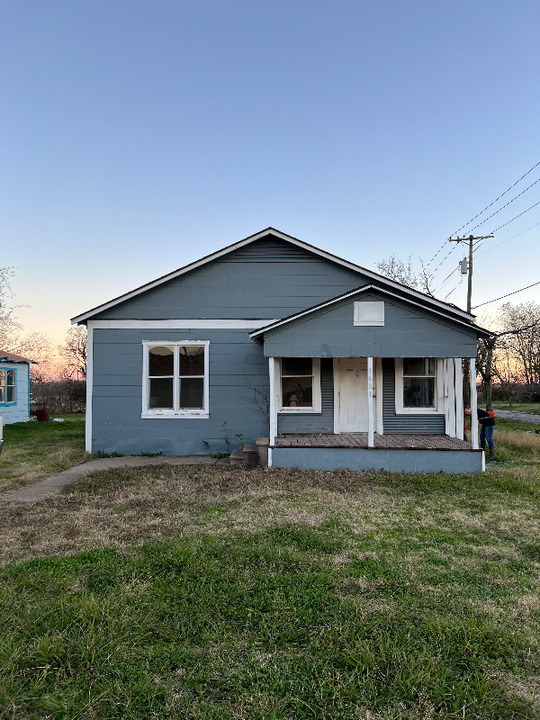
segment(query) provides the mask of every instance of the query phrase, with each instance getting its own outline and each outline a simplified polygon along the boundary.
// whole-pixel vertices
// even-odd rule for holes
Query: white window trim
[[[321,414],[321,383],[320,358],[312,358],[312,370],[313,376],[312,397],[313,403],[312,407],[281,407],[283,397],[282,388],[282,369],[281,359],[276,358],[276,362],[279,366],[279,398],[278,405],[280,414]]]
[[[403,358],[395,358],[395,410],[396,414],[410,414],[414,415],[425,414],[444,414],[444,404],[443,359],[436,358],[435,381],[435,407],[431,408],[407,408],[403,406]]]
[[[197,419],[209,419],[209,350],[210,340],[189,340],[173,341],[169,340],[157,341],[143,341],[142,406],[141,419],[176,419],[180,418]],[[159,346],[174,347],[173,399],[175,406],[179,401],[179,371],[178,348],[187,345],[205,346],[204,365],[203,408],[194,410],[180,409],[169,410],[165,409],[148,409],[150,379],[149,378],[149,348]]]

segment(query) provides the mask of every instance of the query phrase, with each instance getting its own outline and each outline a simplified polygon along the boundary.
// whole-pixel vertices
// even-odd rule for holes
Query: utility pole
[[[461,242],[465,243],[468,242],[469,246],[468,275],[467,309],[467,313],[471,313],[472,305],[472,287],[473,265],[473,242],[477,240],[481,240],[493,238],[495,236],[491,234],[487,236],[475,236],[471,235],[467,237],[459,238],[461,237],[453,238],[449,238],[449,242]]]
[[[470,315],[472,308],[472,287],[473,265],[473,241],[494,238],[493,234],[486,236],[473,236],[472,234],[467,237],[448,238],[450,242],[467,243],[468,241],[469,247],[468,272],[467,311]],[[463,389],[464,403],[464,407],[470,407],[470,395],[469,366],[467,360],[464,364],[464,385]],[[471,434],[476,431],[476,418],[471,419]]]

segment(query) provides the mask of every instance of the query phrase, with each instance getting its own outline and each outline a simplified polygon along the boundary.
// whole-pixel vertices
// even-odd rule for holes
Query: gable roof
[[[425,304],[445,310],[446,314],[451,313],[472,323],[475,316],[464,311],[456,306],[436,299],[428,295],[337,256],[284,233],[271,227],[269,227],[259,232],[189,264],[96,307],[71,319],[72,324],[82,324],[93,316],[180,276],[207,264],[263,238],[269,234],[344,267],[364,275],[404,294],[420,300]]]
[[[38,364],[37,362],[12,353],[6,351],[0,350],[0,362],[26,363],[31,364]]]
[[[416,302],[408,298],[404,298],[388,289],[379,287],[373,284],[369,284],[352,291],[347,292],[334,298],[292,315],[286,318],[280,319],[250,333],[250,338],[255,339],[274,329],[292,322],[307,315],[313,314],[326,307],[331,306],[343,300],[357,296],[370,290],[385,294],[414,305],[425,307],[425,303]],[[448,313],[443,312],[434,308],[429,308],[430,311],[474,330],[478,331],[480,335],[490,335],[488,331],[478,326],[471,320],[465,320],[454,317],[449,317]]]

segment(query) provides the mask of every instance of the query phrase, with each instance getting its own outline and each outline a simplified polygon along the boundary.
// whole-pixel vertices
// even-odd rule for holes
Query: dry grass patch
[[[355,508],[376,515],[396,503],[390,499],[388,489],[375,485],[375,474],[335,473],[290,471],[261,469],[250,471],[241,468],[231,469],[212,466],[182,468],[163,465],[137,469],[118,469],[94,473],[58,494],[36,503],[0,503],[0,557],[6,560],[28,556],[69,553],[84,549],[139,543],[187,534],[203,535],[208,533],[255,532],[265,527],[300,524],[315,526],[336,513],[355,516],[356,533],[373,526],[356,515]]]
[[[507,445],[525,449],[531,450],[536,454],[540,455],[540,434],[537,434],[531,431],[508,431],[497,429],[493,439],[497,441],[497,444]]]

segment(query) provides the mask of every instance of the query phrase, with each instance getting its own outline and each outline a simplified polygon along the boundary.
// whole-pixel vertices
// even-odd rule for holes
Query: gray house
[[[268,228],[76,317],[71,322],[88,326],[88,351],[86,448],[91,452],[201,454],[237,447],[237,435],[246,443],[267,437],[268,464],[280,467],[374,469],[413,472],[435,471],[480,472],[484,457],[474,436],[472,446],[463,440],[462,359],[470,359],[472,406],[476,405],[475,362],[477,338],[485,333],[468,313],[273,229]]]

